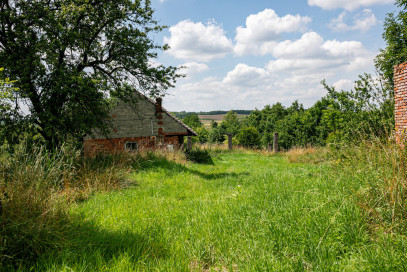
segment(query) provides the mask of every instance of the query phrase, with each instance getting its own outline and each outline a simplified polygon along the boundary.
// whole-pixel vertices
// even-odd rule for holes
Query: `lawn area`
[[[372,233],[361,211],[348,195],[357,185],[345,179],[336,179],[330,172],[327,165],[289,163],[283,155],[267,156],[249,152],[215,153],[211,156],[214,163],[200,164],[190,162],[183,164],[163,159],[145,162],[139,169],[131,174],[132,186],[115,192],[95,194],[90,200],[73,205],[70,212],[77,226],[67,240],[67,246],[58,251],[42,255],[31,269],[42,271],[396,271],[406,271],[406,241],[400,237]]]

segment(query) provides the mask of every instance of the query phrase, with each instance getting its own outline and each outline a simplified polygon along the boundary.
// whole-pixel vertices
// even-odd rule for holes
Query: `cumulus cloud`
[[[226,76],[222,82],[226,84],[232,85],[243,86],[259,86],[259,84],[263,84],[266,79],[270,79],[270,73],[266,70],[261,68],[253,67],[249,66],[245,64],[239,63],[232,71],[228,72]]]
[[[197,82],[193,82],[180,85],[173,92],[174,96],[170,96],[164,99],[165,107],[170,110],[179,110],[196,111],[204,109],[209,110],[249,109],[262,108],[266,105],[280,102],[286,105],[290,105],[294,101],[298,99],[307,106],[312,105],[315,101],[315,97],[319,98],[326,93],[319,82],[324,78],[322,74],[311,74],[304,76],[276,77],[268,72],[266,69],[239,64],[234,69],[227,74],[222,80],[214,77],[209,77]],[[257,84],[253,85],[249,84],[238,84],[240,76],[246,78],[254,73],[257,77]]]
[[[311,21],[311,17],[296,15],[292,15],[288,14],[280,18],[273,9],[265,9],[265,10],[247,17],[246,22],[246,27],[240,26],[236,28],[236,34],[235,38],[236,42],[235,48],[235,52],[239,55],[250,53],[258,53],[259,49],[259,44],[277,40],[279,39],[282,33],[297,32],[305,31],[308,25]]]
[[[348,10],[354,10],[360,7],[366,7],[379,4],[383,5],[384,4],[389,4],[394,3],[394,0],[308,0],[308,4],[311,6],[316,6],[320,7],[324,9],[331,9],[342,8]]]
[[[364,46],[359,41],[345,41],[341,42],[336,40],[330,40],[326,41],[317,33],[313,32],[309,32],[302,35],[300,39],[294,41],[288,40],[275,44],[264,50],[274,56],[276,59],[269,62],[267,67],[270,71],[275,72],[287,71],[294,70],[298,73],[306,73],[319,70],[326,71],[331,71],[338,68],[353,71],[362,68],[367,68],[371,63],[373,54],[364,48]]]
[[[188,74],[186,75],[191,75],[196,74],[209,70],[209,66],[203,63],[191,62],[187,62],[177,67],[180,68],[182,67],[182,72]]]
[[[216,58],[220,58],[233,51],[232,41],[225,36],[225,30],[215,22],[211,22],[204,24],[201,22],[195,23],[189,20],[184,20],[169,28],[171,35],[170,37],[164,37],[164,42],[168,44],[171,48],[167,52],[174,57],[186,60],[206,62],[210,61]]]
[[[347,12],[342,12],[338,17],[330,21],[329,27],[333,30],[339,32],[353,31],[358,30],[362,32],[366,32],[370,30],[370,28],[378,24],[378,21],[373,12],[369,9],[365,9],[360,13],[356,14],[353,19],[353,25],[349,25],[345,23],[345,20],[347,16]]]
[[[350,89],[357,74],[368,71],[373,67],[373,53],[365,49],[362,43],[355,41],[324,40],[317,32],[306,32],[298,40],[274,41],[265,50],[273,59],[267,63],[265,67],[257,67],[248,65],[240,62],[222,77],[210,77],[194,82],[182,82],[174,91],[175,96],[166,98],[166,102],[169,109],[188,110],[194,111],[201,110],[232,109],[247,109],[262,108],[266,105],[280,102],[288,106],[295,100],[299,100],[307,107],[312,105],[318,99],[326,94],[326,90],[320,84],[321,80],[326,79],[328,83],[339,89]],[[202,67],[197,62],[196,67]]]

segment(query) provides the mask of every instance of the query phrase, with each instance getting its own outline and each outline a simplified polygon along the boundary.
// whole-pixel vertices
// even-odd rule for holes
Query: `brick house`
[[[91,135],[84,136],[84,150],[85,156],[93,156],[99,153],[114,153],[120,151],[134,151],[140,149],[149,148],[153,149],[158,148],[164,148],[171,150],[180,146],[184,140],[184,136],[197,136],[196,132],[175,117],[162,107],[162,99],[158,98],[154,101],[139,93],[135,93],[135,104],[120,102],[110,112],[111,131],[106,135],[95,130]]]

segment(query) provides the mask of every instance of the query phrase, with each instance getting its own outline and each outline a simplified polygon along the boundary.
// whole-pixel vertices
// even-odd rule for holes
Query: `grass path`
[[[288,164],[283,156],[262,156],[254,154],[226,153],[213,156],[213,164],[198,164],[188,163],[184,165],[164,160],[145,163],[139,171],[133,173],[131,178],[136,183],[133,187],[115,192],[96,195],[86,202],[77,204],[72,208],[72,215],[77,222],[77,229],[68,240],[68,246],[60,251],[43,256],[32,269],[54,271],[383,271],[406,270],[405,242],[382,239],[372,241],[362,216],[356,205],[345,196],[349,186],[329,177],[324,166],[301,164]]]

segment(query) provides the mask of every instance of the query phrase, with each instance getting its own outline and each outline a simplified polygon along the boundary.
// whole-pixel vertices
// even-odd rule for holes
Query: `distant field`
[[[212,119],[220,124],[221,123],[223,119],[226,114],[219,114],[217,115],[198,115],[198,116],[200,120],[204,125],[205,127],[209,127],[211,123]],[[238,114],[239,119],[243,117],[248,116],[247,114]]]

